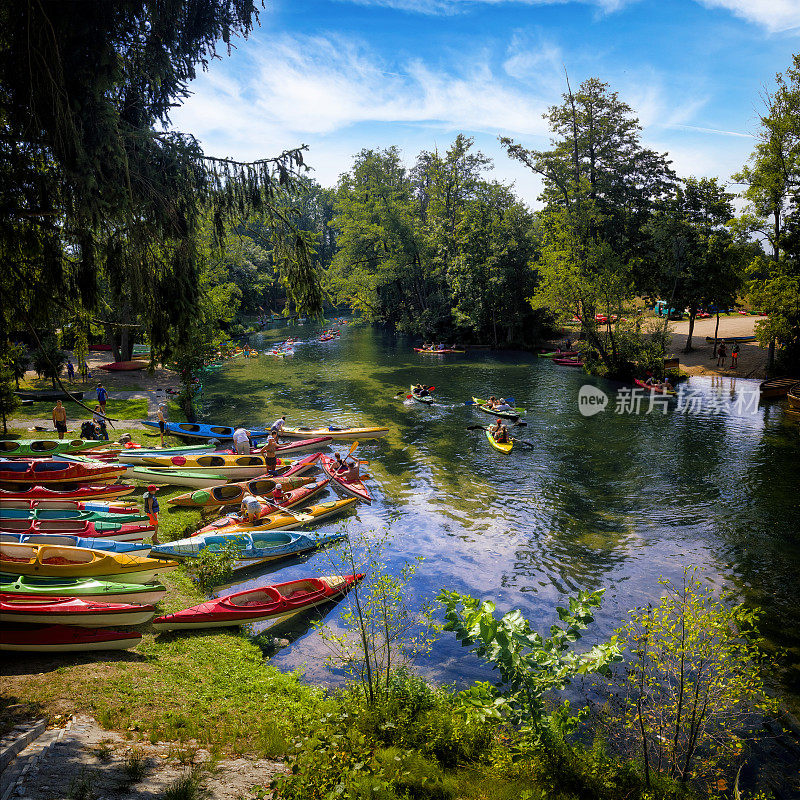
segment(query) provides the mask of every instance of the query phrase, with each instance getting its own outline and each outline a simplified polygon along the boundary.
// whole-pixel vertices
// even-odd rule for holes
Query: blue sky
[[[459,131],[475,138],[476,146],[494,160],[493,177],[513,183],[519,196],[535,208],[539,185],[536,177],[507,158],[497,142],[498,135],[511,136],[530,148],[547,148],[549,136],[542,113],[561,98],[565,66],[574,88],[586,77],[599,76],[631,106],[642,123],[644,143],[669,154],[679,175],[718,176],[726,181],[743,164],[754,146],[762,95],[800,49],[800,0],[368,0],[314,1],[269,0],[258,29],[228,57],[224,55],[192,84],[193,95],[173,115],[174,126],[197,135],[208,154],[248,159],[270,156],[301,143],[308,144],[312,175],[324,185],[333,185],[360,149],[398,145],[410,165],[420,150],[445,149]]]

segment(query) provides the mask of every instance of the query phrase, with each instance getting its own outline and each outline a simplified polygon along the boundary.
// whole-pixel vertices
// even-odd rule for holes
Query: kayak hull
[[[148,484],[184,486],[195,488],[206,488],[225,483],[227,479],[225,475],[214,473],[201,473],[193,471],[156,469],[141,466],[128,466],[124,475],[130,480],[137,480]]]
[[[323,455],[320,460],[321,467],[325,473],[336,486],[347,494],[358,499],[371,503],[372,498],[367,488],[362,481],[350,482],[346,481],[340,476],[335,473],[335,459],[329,456]]]
[[[388,433],[389,427],[373,427],[344,429],[332,428],[288,428],[284,427],[281,434],[287,437],[300,439],[318,436],[324,436],[339,440],[346,440],[375,439],[385,437]]]
[[[487,439],[493,448],[498,451],[507,455],[510,454],[513,448],[513,441],[506,443],[497,442],[492,434],[488,429],[485,432]]]
[[[207,439],[232,440],[235,428],[228,426],[185,422],[177,423],[167,422],[165,432],[169,434],[187,438]],[[269,435],[269,431],[264,429],[250,429],[251,438],[265,438]],[[141,420],[140,423],[148,427],[159,428],[159,423],[147,420]]]
[[[0,650],[28,652],[65,652],[131,649],[141,641],[142,635],[137,632],[123,632],[101,629],[92,629],[60,625],[36,626],[20,625],[19,627],[5,623],[0,634]]]
[[[49,534],[28,534],[0,532],[0,543],[7,542],[22,544],[59,545],[89,549],[118,554],[139,555],[147,555],[152,545],[142,542],[120,541],[108,538],[88,538],[71,535]]]
[[[13,622],[30,624],[61,625],[74,625],[87,628],[99,628],[115,626],[132,626],[146,623],[155,616],[155,606],[97,602],[76,598],[41,598],[34,596],[0,594],[0,622]]]
[[[6,462],[0,462],[0,483],[36,485],[56,483],[60,484],[93,482],[100,483],[115,482],[125,471],[124,466],[102,464],[98,462],[90,462],[38,460],[28,458]]]
[[[0,532],[23,534],[57,534],[79,536],[86,538],[101,538],[112,539],[123,542],[130,542],[141,541],[145,535],[153,531],[153,526],[147,525],[73,521],[69,520],[38,520],[16,519],[0,519]]]
[[[56,453],[75,453],[106,446],[107,442],[103,441],[76,439],[71,440],[47,439],[43,440],[32,439],[28,440],[0,440],[0,457],[11,458],[25,458],[47,456]]]
[[[59,490],[39,485],[35,485],[25,489],[4,490],[0,488],[0,503],[9,500],[40,500],[51,501],[74,500],[120,497],[131,493],[136,490],[134,485],[117,483],[118,484],[100,485],[83,484],[66,490]]]
[[[137,584],[115,581],[102,581],[92,578],[44,578],[32,576],[20,576],[3,573],[0,576],[0,592],[7,594],[43,597],[76,597],[106,602],[131,603],[147,605],[158,603],[166,595],[166,588],[160,583]]]

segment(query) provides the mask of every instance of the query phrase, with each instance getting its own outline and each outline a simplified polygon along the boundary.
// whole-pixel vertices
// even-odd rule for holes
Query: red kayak
[[[105,629],[92,629],[81,627],[61,625],[35,625],[4,623],[0,628],[0,650],[34,652],[60,652],[128,649],[137,645],[143,636],[138,632],[124,632]]]
[[[656,386],[648,385],[646,382],[639,379],[634,379],[634,384],[646,390],[660,394],[667,394],[674,395],[678,393],[674,391],[676,390],[669,389],[663,386]]]
[[[248,590],[217,598],[179,612],[156,618],[152,624],[156,631],[234,626],[288,615],[317,606],[340,597],[355,583],[362,578],[363,574],[345,575],[303,579]]]
[[[91,344],[86,348],[91,351],[96,351],[100,352],[105,351],[112,351],[112,346],[108,344]]]
[[[103,499],[121,496],[132,493],[136,487],[131,484],[117,484],[104,485],[83,485],[72,487],[67,490],[56,490],[38,485],[21,491],[0,489],[0,504],[7,500],[44,500],[48,501]]]
[[[126,361],[107,363],[109,364],[98,365],[100,369],[103,369],[109,371],[134,371],[143,369],[148,366],[148,362],[140,360],[133,360],[131,361]]]
[[[38,499],[7,499],[0,499],[0,508],[7,509],[54,512],[61,511],[78,513],[83,512],[100,512],[117,515],[124,514],[139,514],[140,510],[137,506],[92,501]]]
[[[0,522],[0,532],[6,532],[18,534],[63,534],[88,538],[102,538],[124,542],[139,542],[143,540],[145,534],[154,530],[153,526],[125,523],[116,523],[96,521],[8,519],[2,518]]]
[[[346,493],[357,498],[364,500],[370,504],[372,500],[371,495],[362,480],[350,481],[346,480],[343,475],[340,475],[335,472],[336,466],[336,462],[334,458],[323,453],[320,458],[320,465],[325,473],[334,483]]]
[[[333,440],[331,436],[320,436],[320,437],[291,441],[277,446],[276,451],[279,456],[291,453],[299,453],[308,450],[317,450],[325,446]],[[252,451],[254,453],[264,455],[265,446]]]
[[[95,481],[100,483],[116,481],[126,470],[127,466],[116,464],[110,465],[85,462],[43,461],[32,459],[20,459],[12,461],[0,461],[0,482],[28,484],[85,482]]]
[[[58,624],[75,625],[87,628],[96,628],[120,625],[125,626],[142,624],[150,620],[155,614],[155,605],[98,602],[72,597],[42,597],[34,595],[6,594],[0,593],[0,621],[40,624]]]
[[[275,476],[270,475],[264,477],[270,477],[277,482],[277,478],[283,478],[301,475],[314,468],[322,455],[321,453],[313,453],[297,461],[290,467],[284,470],[278,469]]]
[[[575,367],[583,367],[583,362],[579,360],[575,359],[559,358],[552,358],[553,363],[564,366]]]

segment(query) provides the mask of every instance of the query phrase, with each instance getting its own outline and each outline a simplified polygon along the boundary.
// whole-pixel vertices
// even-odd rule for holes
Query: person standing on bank
[[[75,370],[71,360],[68,360],[67,367],[67,373],[69,382],[74,382],[75,378]]]
[[[64,435],[67,431],[67,421],[66,410],[63,405],[61,400],[59,399],[52,411],[52,417],[55,429],[58,432],[59,438],[63,440]]]
[[[157,486],[152,484],[147,487],[147,491],[143,494],[144,504],[144,510],[148,517],[150,524],[154,529],[152,536],[152,544],[160,544],[158,537],[158,523],[159,504],[156,496]]]
[[[104,415],[106,414],[106,406],[108,395],[107,391],[102,383],[98,383],[96,391],[97,395],[97,400]]]
[[[166,407],[163,404],[159,406],[157,415],[160,433],[160,445],[163,449],[164,445],[164,438],[166,423],[165,411]]]
[[[244,454],[249,455],[251,451],[250,446],[250,431],[243,428],[236,428],[233,433],[233,441],[237,454]]]

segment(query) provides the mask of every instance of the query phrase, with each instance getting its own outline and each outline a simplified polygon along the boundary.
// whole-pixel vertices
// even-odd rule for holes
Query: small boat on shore
[[[303,427],[293,428],[283,427],[281,434],[290,438],[297,438],[302,439],[311,436],[325,436],[338,440],[375,439],[384,437],[388,434],[389,428],[385,427],[343,428],[334,427],[312,428]]]
[[[59,545],[96,550],[109,553],[135,555],[145,555],[151,550],[151,545],[142,541],[137,542],[116,540],[109,537],[101,538],[86,538],[74,535],[49,533],[43,534],[33,534],[15,533],[0,531],[0,542],[6,542],[20,544]]]
[[[49,439],[44,440],[38,439],[21,439],[17,440],[0,440],[0,457],[9,458],[25,458],[47,456],[55,454],[76,453],[95,448],[107,446],[108,442],[104,441],[76,439],[69,440]]]
[[[279,482],[284,492],[284,498],[279,505],[285,508],[291,507],[309,499],[324,489],[329,483],[328,479],[317,483],[315,478],[290,478],[283,482],[278,478],[275,479],[259,479],[243,484],[231,484],[185,494],[167,501],[180,506],[207,509],[222,508],[239,504],[245,493],[266,498]],[[297,488],[287,489],[291,482],[298,482]],[[275,504],[268,500],[274,511],[280,510]],[[301,482],[308,480],[304,486]]]
[[[67,489],[58,489],[37,485],[26,488],[19,487],[19,490],[8,490],[0,489],[0,504],[8,500],[26,500],[49,501],[78,500],[117,497],[127,495],[135,491],[135,486],[131,484],[116,483],[107,485],[84,485],[74,486]]]
[[[90,501],[47,499],[13,499],[0,497],[0,510],[13,510],[67,512],[102,512],[115,515],[138,514],[139,510],[138,506],[111,503],[102,501]]]
[[[766,380],[761,383],[759,389],[761,399],[777,399],[785,397],[788,393],[796,384],[800,383],[800,378],[794,377],[779,377]]]
[[[211,600],[176,613],[156,618],[152,623],[156,630],[190,629],[234,626],[276,618],[303,611],[336,599],[346,593],[351,586],[363,578],[363,574],[351,574],[301,579],[247,590]]]
[[[5,503],[0,503],[0,520],[15,519],[37,521],[90,522],[96,522],[126,524],[145,523],[148,519],[147,515],[139,513],[119,513],[104,511],[88,511],[42,508],[17,508],[11,507]]]
[[[121,465],[96,462],[72,462],[49,460],[41,461],[30,459],[22,459],[13,461],[0,461],[0,483],[25,484],[35,485],[53,483],[63,484],[68,483],[97,482],[97,483],[114,482],[125,472],[125,467]]]
[[[0,532],[27,534],[48,533],[63,534],[88,538],[103,538],[114,539],[118,541],[140,541],[154,529],[152,525],[135,523],[98,522],[74,520],[40,520],[0,518]]]
[[[0,594],[0,622],[13,622],[33,624],[62,625],[74,625],[86,628],[99,628],[111,626],[131,626],[145,623],[155,617],[155,605],[138,605],[123,603],[111,603],[75,598],[44,598],[33,596]]]
[[[342,475],[336,472],[336,460],[332,457],[323,454],[320,460],[321,467],[325,473],[334,484],[348,495],[365,501],[371,504],[372,498],[368,489],[360,478],[355,481],[349,481]]]
[[[135,584],[116,581],[102,581],[92,578],[46,578],[31,576],[18,576],[0,573],[0,594],[31,595],[42,597],[77,597],[114,602],[125,602],[143,604],[156,604],[166,595],[166,588],[160,583]]]
[[[232,440],[235,428],[228,426],[198,423],[180,422],[166,422],[165,432],[171,435],[188,438],[228,440]],[[249,429],[252,439],[265,438],[269,436],[269,431],[264,429]],[[158,429],[159,425],[157,421],[139,420],[142,425]]]
[[[98,368],[108,371],[136,371],[144,369],[148,366],[148,362],[141,360],[131,360],[129,361],[112,362],[106,364],[98,365]]]
[[[211,454],[205,455],[182,455],[145,458],[139,462],[143,467],[156,470],[185,470],[200,474],[208,472],[224,476],[225,479],[251,479],[278,469],[287,469],[295,464],[291,460],[278,458],[274,468],[268,464],[264,455]],[[128,477],[133,476],[125,472]],[[134,469],[141,468],[135,465]]]
[[[37,625],[4,623],[0,629],[0,650],[28,652],[61,652],[115,650],[131,649],[141,641],[142,634],[138,632],[123,632],[101,628],[97,629],[65,625]]]
[[[743,336],[736,336],[718,337],[716,340],[717,344],[722,343],[728,344],[739,343],[755,342],[757,339],[755,335],[745,335]],[[715,340],[713,336],[706,336],[706,342],[713,344]]]
[[[206,488],[224,483],[228,480],[225,475],[217,472],[156,468],[128,465],[124,474],[127,479],[140,481],[149,484],[183,486],[198,488]]]

